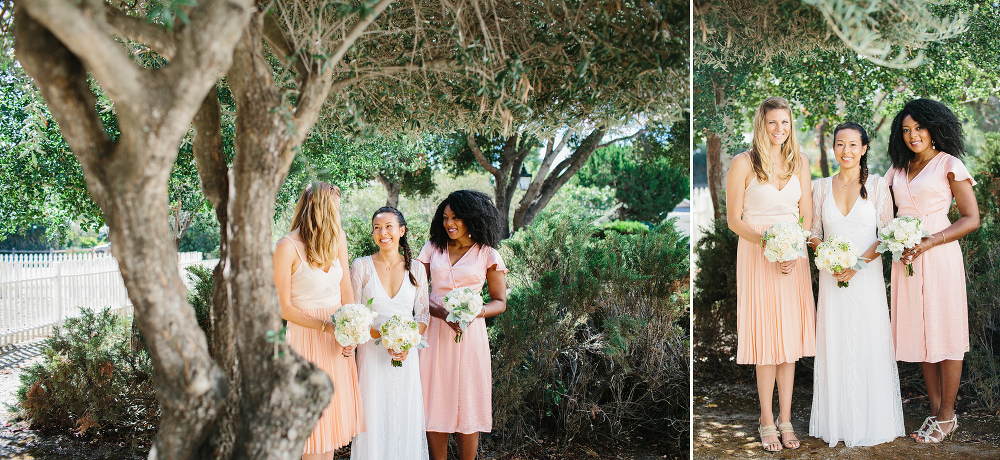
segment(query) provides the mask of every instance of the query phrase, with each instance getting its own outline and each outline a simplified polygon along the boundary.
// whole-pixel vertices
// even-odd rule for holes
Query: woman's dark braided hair
[[[439,250],[446,250],[450,239],[443,225],[443,215],[445,207],[449,206],[457,218],[462,220],[474,242],[480,244],[498,249],[501,241],[501,220],[500,213],[489,196],[482,192],[470,190],[459,190],[453,192],[444,200],[439,205],[431,222],[429,240],[433,246]]]
[[[860,135],[862,144],[865,148],[865,152],[860,159],[860,174],[859,179],[861,184],[860,197],[867,200],[868,195],[865,185],[869,175],[869,169],[867,164],[868,150],[870,139],[865,129],[860,124],[853,122],[843,122],[834,129],[833,136],[835,140],[838,132],[847,129],[856,130]]]
[[[404,266],[409,276],[410,281],[413,286],[417,286],[417,282],[411,270],[411,263],[412,259],[411,254],[411,249],[406,236],[407,231],[402,236],[399,241],[399,245],[403,250]],[[406,227],[406,222],[402,213],[397,208],[386,206],[378,209],[372,216],[372,222],[379,214],[386,213],[391,213],[395,215],[397,221],[397,225],[401,228]]]
[[[911,116],[918,124],[929,132],[934,148],[959,158],[965,153],[962,124],[954,113],[946,106],[940,102],[928,99],[916,99],[906,103],[902,110],[897,114],[892,123],[888,149],[888,153],[892,161],[893,167],[908,171],[910,161],[915,157],[915,153],[903,142],[902,123],[907,115]]]

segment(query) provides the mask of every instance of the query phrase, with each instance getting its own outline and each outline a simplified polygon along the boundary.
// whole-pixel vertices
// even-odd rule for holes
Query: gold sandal
[[[761,439],[762,448],[767,452],[777,452],[782,450],[782,446],[781,442],[767,443],[764,440],[765,437],[771,437],[769,436],[779,437],[776,427],[773,425],[768,426],[760,426],[758,429]]]
[[[784,437],[786,433],[794,434],[794,430],[791,422],[780,423],[778,426],[781,435],[783,447],[791,449],[795,449],[799,448],[801,444],[798,439],[784,441]]]

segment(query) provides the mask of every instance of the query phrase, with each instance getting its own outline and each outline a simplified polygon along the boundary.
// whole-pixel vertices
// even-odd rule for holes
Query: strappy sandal
[[[794,436],[794,430],[791,422],[781,423],[777,425],[781,435],[782,443],[785,448],[791,449],[795,449],[799,448],[801,444],[799,440],[795,439],[786,441],[784,439],[785,434],[788,433]]]
[[[782,450],[782,446],[781,442],[767,443],[764,440],[765,437],[771,437],[769,436],[779,437],[777,429],[773,424],[769,426],[760,426],[758,429],[760,435],[762,448],[767,452],[777,452]]]
[[[935,419],[929,425],[926,431],[918,432],[915,441],[919,443],[940,443],[957,430],[959,426],[956,414],[952,419],[939,422]],[[940,426],[941,423],[951,423],[953,424],[951,428],[946,434]],[[932,436],[936,432],[941,433],[941,438],[939,439]]]
[[[931,415],[927,417],[916,431],[910,433],[909,436],[914,439],[926,432],[927,432],[929,425],[936,420],[936,416]]]

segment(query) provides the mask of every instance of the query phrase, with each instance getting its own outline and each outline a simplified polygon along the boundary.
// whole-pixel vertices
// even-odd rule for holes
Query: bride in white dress
[[[399,459],[428,460],[428,450],[424,425],[424,417],[418,353],[414,350],[392,355],[380,344],[370,341],[357,348],[360,392],[364,408],[366,431],[357,435],[351,445],[351,460]],[[409,245],[406,240],[406,223],[401,213],[393,207],[382,207],[372,217],[372,236],[380,250],[376,254],[355,259],[351,266],[352,285],[360,303],[365,304],[373,298],[372,305],[379,316],[373,322],[372,337],[379,337],[377,328],[395,314],[406,320],[416,320],[422,334],[429,320],[429,306],[427,276],[422,264],[412,263]],[[391,360],[402,361],[402,367],[392,367]],[[404,254],[398,253],[401,246]]]
[[[832,447],[842,440],[848,447],[876,445],[904,435],[903,419],[897,366],[894,358],[885,285],[880,254],[876,253],[877,229],[888,224],[893,219],[893,208],[887,181],[876,175],[869,176],[866,162],[869,138],[861,126],[850,122],[839,125],[834,132],[834,152],[841,170],[832,177],[815,180],[813,186],[813,222],[810,243],[814,249],[826,237],[837,235],[849,238],[862,252],[861,257],[869,262],[859,271],[848,269],[834,275],[820,270],[813,399],[809,435],[823,439]],[[849,287],[838,287],[838,281],[849,281]]]

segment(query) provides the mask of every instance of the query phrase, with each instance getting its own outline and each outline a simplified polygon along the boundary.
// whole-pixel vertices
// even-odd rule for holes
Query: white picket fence
[[[122,314],[130,314],[132,309],[117,262],[110,254],[79,253],[75,254],[0,254],[0,346],[49,335],[53,326],[61,324],[66,318],[79,316],[81,308],[101,309],[110,308]],[[185,268],[197,264],[214,267],[218,260],[203,260],[200,252],[179,253],[178,268],[184,280],[188,283]]]
[[[692,231],[691,238],[692,246],[700,240],[705,230],[709,229],[712,224],[714,214],[709,187],[694,187],[691,191],[691,223]],[[692,263],[695,263],[695,257],[692,253]]]

